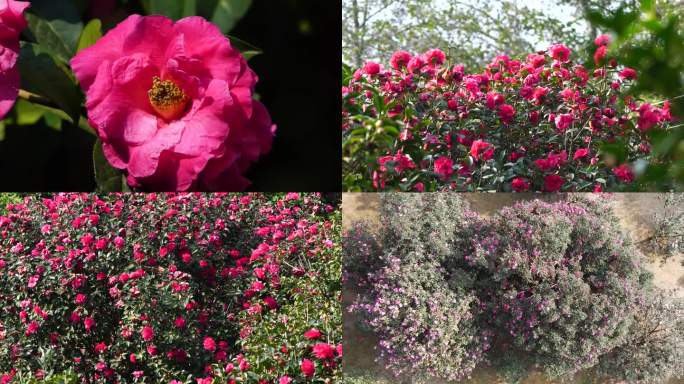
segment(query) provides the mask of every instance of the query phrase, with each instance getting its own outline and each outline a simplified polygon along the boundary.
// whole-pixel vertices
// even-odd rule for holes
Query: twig
[[[44,97],[30,92],[22,89],[20,89],[17,97],[26,100],[32,103],[38,104],[52,108],[57,109],[61,108],[56,104],[50,100]]]

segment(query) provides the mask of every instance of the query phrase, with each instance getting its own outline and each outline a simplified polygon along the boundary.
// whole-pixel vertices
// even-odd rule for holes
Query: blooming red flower
[[[523,178],[518,177],[513,179],[511,184],[512,188],[515,192],[524,192],[530,189],[530,184],[527,180]]]
[[[241,175],[260,155],[269,152],[275,129],[266,108],[252,97],[257,78],[242,56],[216,26],[199,17],[184,18],[175,23],[166,17],[132,15],[112,29],[94,45],[79,52],[71,61],[71,66],[85,93],[89,120],[102,142],[104,155],[112,166],[125,171],[130,186],[145,189],[178,191],[192,189],[221,190],[242,190],[250,183]]]
[[[476,160],[480,160],[480,157],[484,162],[492,158],[494,150],[491,144],[487,142],[480,140],[476,140],[471,144],[470,155]]]
[[[488,92],[486,95],[486,104],[488,108],[493,109],[497,106],[504,103],[505,102],[505,98],[500,93],[492,92]]]
[[[571,50],[564,45],[562,44],[553,44],[549,49],[551,57],[560,62],[567,62],[569,57],[570,51]]]
[[[307,377],[312,377],[314,374],[315,370],[315,366],[314,362],[308,359],[303,359],[300,366],[302,373]]]
[[[438,66],[442,65],[445,61],[446,60],[446,56],[442,50],[438,49],[430,49],[424,54],[425,58],[425,61],[429,64],[433,66]]]
[[[330,344],[324,343],[316,343],[312,348],[313,354],[319,359],[325,360],[330,359],[334,357],[334,348]]]
[[[614,168],[612,170],[616,177],[622,181],[628,183],[634,181],[634,175],[631,167],[627,164],[626,163]]]
[[[628,67],[624,67],[619,73],[619,76],[624,79],[627,79],[634,80],[637,78],[637,74],[636,70],[633,69]]]
[[[607,54],[607,46],[603,45],[597,48],[594,54],[593,58],[596,65],[597,66],[601,65],[600,64],[606,56]]]
[[[392,56],[390,60],[391,66],[395,69],[400,70],[406,67],[410,60],[411,60],[412,56],[409,52],[403,51],[396,51]]]
[[[216,348],[216,344],[213,338],[209,337],[205,337],[203,341],[203,348],[208,351],[214,351]]]
[[[378,74],[380,71],[380,66],[377,62],[369,61],[364,65],[363,70],[365,73],[372,76]]]
[[[555,119],[555,123],[556,127],[560,132],[564,132],[572,123],[573,122],[573,118],[572,114],[571,114],[565,113],[567,114],[558,114]]]
[[[552,175],[547,175],[544,179],[544,187],[546,192],[555,192],[561,189],[562,185],[563,185],[565,180],[560,176],[555,174],[550,174]]]
[[[589,150],[586,148],[581,148],[577,150],[576,150],[573,156],[573,160],[576,160],[585,157],[589,154]]]
[[[154,335],[154,331],[152,327],[150,326],[145,326],[141,331],[141,335],[144,341],[150,341],[153,339]]]
[[[314,328],[312,328],[304,333],[304,337],[310,340],[312,340],[320,338],[322,334],[318,329]]]
[[[515,115],[515,110],[512,105],[507,104],[503,104],[499,106],[498,115],[503,122],[507,124],[512,122],[513,119]]]
[[[602,34],[602,35],[597,36],[594,41],[594,44],[598,46],[605,46],[609,44],[610,42],[610,36],[606,34]]]
[[[446,157],[441,157],[435,160],[434,167],[434,171],[444,180],[448,179],[453,173],[453,162],[450,158]]]
[[[30,4],[29,2],[10,0],[0,1],[0,119],[2,119],[13,106],[17,97],[20,85],[20,75],[16,65],[19,53],[19,35],[27,24],[23,14],[25,10]]]
[[[95,326],[95,320],[91,317],[86,317],[84,320],[84,325],[87,332],[90,332],[93,327]]]
[[[95,345],[95,352],[99,354],[105,352],[107,348],[107,346],[104,342],[100,342]]]

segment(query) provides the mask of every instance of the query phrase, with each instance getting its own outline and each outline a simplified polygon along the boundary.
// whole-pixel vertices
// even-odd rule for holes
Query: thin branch
[[[60,107],[56,104],[50,100],[40,95],[38,95],[22,89],[20,89],[18,94],[18,98],[24,99],[32,103],[41,105],[56,109],[60,109]]]

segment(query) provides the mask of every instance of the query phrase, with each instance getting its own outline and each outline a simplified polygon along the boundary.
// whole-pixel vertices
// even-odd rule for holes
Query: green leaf
[[[237,23],[247,12],[252,2],[251,0],[219,0],[214,11],[211,21],[218,25],[222,32],[226,33],[233,29]]]
[[[0,120],[0,142],[4,140],[5,138],[5,124],[4,120]]]
[[[79,12],[72,2],[68,1],[40,0],[33,0],[26,16],[28,23],[28,28],[35,38],[38,44],[51,53],[60,60],[66,63],[72,58],[75,53],[83,27]]]
[[[175,20],[177,20],[187,16],[191,16],[197,14],[197,0],[150,0],[149,13],[163,15]]]
[[[15,106],[17,115],[17,125],[32,125],[37,123],[44,115],[45,111],[37,107],[33,104],[27,101],[22,99],[18,99]]]
[[[255,56],[262,54],[263,52],[261,49],[245,41],[233,36],[227,35],[230,41],[232,46],[240,51],[247,61],[248,60]]]
[[[82,97],[80,92],[63,66],[58,65],[56,61],[47,52],[43,51],[41,47],[31,43],[27,43],[22,46],[18,62],[18,66],[21,76],[22,88],[26,90],[48,98],[55,103],[66,112],[69,117],[75,122],[79,120]]]
[[[77,48],[77,52],[89,47],[95,44],[102,36],[101,26],[101,21],[98,19],[93,19],[86,25],[81,34],[78,44]]]
[[[105,157],[102,148],[102,142],[98,139],[95,144],[93,150],[93,165],[97,187],[96,192],[121,192],[123,189],[123,177],[122,172],[111,166]]]

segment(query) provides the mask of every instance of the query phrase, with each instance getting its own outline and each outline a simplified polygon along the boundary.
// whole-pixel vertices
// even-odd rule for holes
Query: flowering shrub
[[[354,271],[365,289],[351,308],[379,337],[380,358],[397,374],[410,374],[417,381],[430,381],[435,377],[454,380],[468,377],[476,366],[491,364],[510,381],[522,380],[532,369],[541,369],[550,377],[566,378],[585,369],[601,366],[602,375],[614,378],[634,378],[637,371],[642,372],[637,381],[649,382],[658,378],[682,375],[678,352],[683,346],[681,338],[671,336],[680,329],[679,318],[667,315],[669,322],[662,321],[664,338],[647,339],[655,353],[647,363],[659,369],[641,370],[634,368],[646,364],[632,345],[650,325],[658,324],[658,319],[646,316],[662,294],[650,284],[650,275],[641,265],[641,257],[620,230],[617,219],[604,202],[572,197],[559,203],[529,202],[502,209],[490,218],[480,217],[468,210],[457,195],[388,194],[382,203],[390,216],[385,218],[377,235],[368,236],[360,226],[345,234],[345,257],[377,259],[369,273]],[[411,213],[411,206],[440,208],[431,199],[442,201],[451,200],[451,207],[460,207],[440,215]],[[441,228],[448,228],[441,236],[436,229],[421,233],[420,228]],[[433,233],[434,242],[422,236]],[[678,304],[673,299],[668,308],[676,308]],[[440,253],[443,244],[448,244],[446,253]]]
[[[339,211],[322,202],[319,195],[290,193],[285,196],[256,194],[233,195],[225,194],[114,194],[103,196],[87,194],[57,194],[49,198],[25,197],[23,204],[9,205],[9,214],[0,217],[0,348],[0,373],[4,373],[3,383],[22,376],[46,377],[51,373],[73,371],[82,380],[97,382],[213,382],[252,382],[267,383],[322,382],[339,377],[342,354],[339,303],[340,286]]]
[[[349,83],[342,88],[343,107],[342,116],[343,155],[345,163],[343,181],[345,190],[398,190],[409,191],[454,190],[464,191],[489,190],[522,192],[527,190],[552,192],[614,189],[634,181],[634,162],[650,155],[649,131],[655,127],[666,129],[671,118],[668,101],[660,107],[639,102],[626,93],[638,75],[632,68],[619,68],[614,60],[606,60],[607,36],[596,40],[595,69],[591,70],[570,60],[570,50],[561,44],[552,45],[547,51],[529,55],[525,60],[514,60],[504,55],[496,57],[482,73],[466,73],[463,65],[451,65],[442,51],[434,49],[417,56],[401,51],[395,53],[387,70],[377,63],[369,62],[349,76]]]

